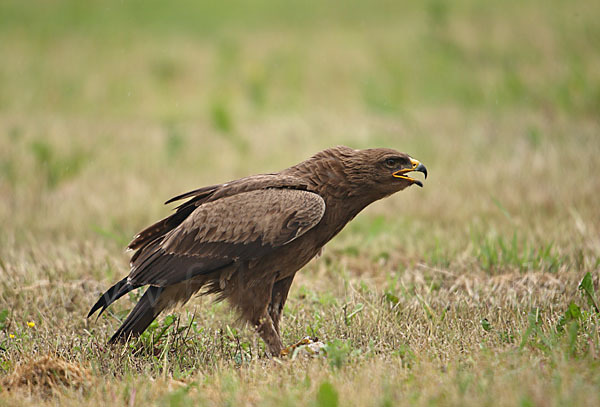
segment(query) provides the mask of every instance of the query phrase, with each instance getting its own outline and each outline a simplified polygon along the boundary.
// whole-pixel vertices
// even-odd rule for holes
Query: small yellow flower
[[[9,338],[14,339],[15,337],[15,335],[13,334],[9,334]]]
[[[29,321],[28,320],[27,325],[31,328],[35,327],[35,322],[33,321]]]

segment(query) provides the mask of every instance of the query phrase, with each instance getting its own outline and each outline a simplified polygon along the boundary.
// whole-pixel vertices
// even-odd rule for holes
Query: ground
[[[600,346],[597,305],[600,262],[600,159],[600,7],[592,1],[510,1],[344,2],[219,2],[103,1],[84,4],[78,1],[28,2],[8,0],[0,8],[0,405],[186,405],[377,405],[600,405]],[[338,143],[356,147],[394,147],[425,163],[430,173],[423,189],[415,187],[375,204],[360,215],[296,277],[282,321],[282,336],[288,345],[310,334],[328,344],[323,358],[265,359],[263,343],[224,306],[201,297],[159,319],[141,340],[124,347],[105,345],[140,293],[122,299],[98,320],[84,318],[99,294],[128,272],[128,257],[123,248],[135,232],[171,211],[161,202],[189,189],[256,173],[279,170]]]

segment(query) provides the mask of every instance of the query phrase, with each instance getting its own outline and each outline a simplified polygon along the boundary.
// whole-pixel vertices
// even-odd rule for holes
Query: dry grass
[[[598,7],[588,1],[515,3],[470,1],[384,4],[366,8],[361,1],[343,10],[320,2],[287,10],[265,1],[250,9],[188,2],[167,9],[158,2],[143,8],[116,2],[83,10],[74,2],[65,0],[49,6],[8,1],[0,5],[0,53],[4,56],[0,71],[0,404],[15,405],[284,405],[523,405],[600,405],[599,316],[578,284],[588,273],[597,291],[600,277],[600,212],[597,200],[600,168],[600,71]],[[324,255],[297,275],[283,318],[283,341],[290,344],[309,334],[328,343],[326,357],[276,361],[264,359],[263,345],[248,328],[239,326],[226,306],[200,298],[157,322],[139,342],[110,348],[105,343],[140,293],[121,300],[97,321],[84,319],[88,309],[102,291],[128,271],[128,255],[122,251],[129,238],[142,227],[169,212],[160,203],[181,191],[258,172],[276,171],[319,150],[339,143],[355,147],[388,146],[406,151],[426,164],[430,173],[424,189],[411,189],[371,206],[326,247]]]
[[[15,367],[12,373],[3,378],[1,385],[5,391],[10,392],[26,391],[35,396],[47,397],[59,393],[63,387],[81,390],[89,386],[91,377],[88,369],[81,366],[50,355],[46,355],[37,359],[33,359],[24,361]]]

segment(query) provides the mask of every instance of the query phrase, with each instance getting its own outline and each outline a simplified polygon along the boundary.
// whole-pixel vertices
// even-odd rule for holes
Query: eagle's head
[[[422,172],[427,178],[427,169],[422,163],[406,154],[393,149],[381,148],[358,150],[343,146],[339,146],[319,152],[309,159],[287,170],[293,174],[311,181],[315,190],[322,192],[324,197],[338,198],[363,197],[360,201],[367,204],[402,190],[414,184],[423,187],[423,182],[408,175],[413,172]]]
[[[422,163],[406,154],[393,149],[383,148],[356,150],[345,147],[337,147],[336,149],[344,169],[345,176],[349,182],[363,193],[374,194],[377,198],[386,196],[402,190],[414,184],[423,187],[423,182],[409,175],[413,172],[422,172],[427,179],[427,169]]]

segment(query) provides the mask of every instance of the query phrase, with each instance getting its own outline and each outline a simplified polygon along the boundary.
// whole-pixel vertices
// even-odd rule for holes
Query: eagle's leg
[[[269,305],[271,301],[275,276],[269,281],[262,281],[257,284],[249,284],[240,283],[231,293],[228,297],[231,303],[236,306],[243,318],[254,326],[257,332],[266,344],[268,353],[274,356],[279,356],[283,346],[278,332],[269,312]]]
[[[288,295],[289,290],[291,286],[294,276],[292,276],[276,282],[273,286],[271,297],[271,301],[268,308],[268,312],[273,322],[274,327],[278,335],[280,335],[280,331],[279,324],[284,306]]]
[[[292,274],[292,276],[276,282],[273,286],[271,298],[271,303],[269,304],[268,311],[273,323],[275,329],[278,335],[280,336],[279,324],[284,306],[294,277]],[[305,337],[298,342],[282,349],[278,355],[283,356],[290,354],[298,347],[319,342],[316,338]]]
[[[283,347],[279,334],[275,329],[274,324],[270,316],[266,312],[265,315],[259,319],[255,325],[257,331],[267,346],[268,352],[271,356],[279,356]]]

